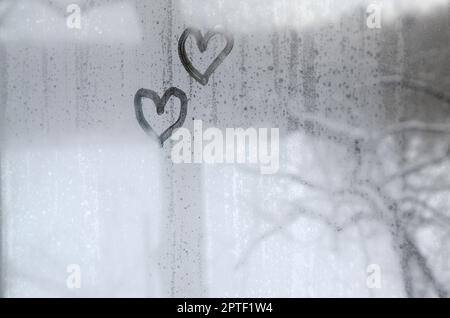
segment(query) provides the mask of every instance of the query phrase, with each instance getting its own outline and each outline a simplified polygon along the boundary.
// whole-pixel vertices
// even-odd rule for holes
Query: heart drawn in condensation
[[[187,113],[187,106],[188,102],[186,94],[181,90],[175,87],[170,87],[164,94],[161,99],[156,92],[151,90],[142,88],[137,91],[134,98],[134,104],[136,117],[143,130],[151,137],[156,137],[159,141],[161,146],[163,146],[164,142],[171,136],[174,130],[182,126],[185,120]],[[150,98],[155,103],[157,114],[160,115],[164,114],[165,106],[172,95],[176,97],[180,100],[180,113],[178,118],[175,123],[168,128],[160,135],[157,134],[148,122],[144,116],[143,111],[142,98]]]
[[[183,65],[188,73],[203,86],[207,84],[211,75],[230,53],[234,44],[234,40],[232,35],[224,30],[221,26],[217,26],[212,30],[208,30],[204,37],[199,30],[194,28],[187,28],[182,34],[179,40],[178,49],[179,56]],[[217,34],[224,36],[226,40],[226,46],[213,61],[204,74],[203,74],[194,67],[187,56],[186,49],[186,40],[190,35],[194,36],[197,45],[201,53],[205,52],[210,39]]]

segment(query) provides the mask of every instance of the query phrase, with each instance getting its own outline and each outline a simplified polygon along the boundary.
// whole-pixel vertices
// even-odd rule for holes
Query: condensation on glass
[[[367,19],[378,10],[368,1],[259,0],[99,1],[45,1],[4,0],[0,2],[1,198],[1,292],[4,297],[144,296],[303,297],[448,296],[450,291],[449,208],[450,25],[448,1],[380,1],[381,25],[371,25]],[[195,119],[206,127],[275,127],[280,129],[280,170],[268,176],[245,164],[176,164],[171,161],[171,140],[162,146],[143,131],[136,119],[133,98],[141,87],[161,94],[173,85],[187,94],[188,110],[183,127],[193,131]],[[178,56],[178,42],[185,28],[192,27],[204,32],[220,25],[233,35],[234,46],[204,86],[188,75]],[[150,125],[161,132],[177,119],[180,105],[172,98],[160,117],[148,98],[141,107]],[[192,35],[186,39],[186,51],[203,71],[226,44],[224,37],[212,37],[205,53],[200,53]],[[79,24],[69,19],[79,9]]]

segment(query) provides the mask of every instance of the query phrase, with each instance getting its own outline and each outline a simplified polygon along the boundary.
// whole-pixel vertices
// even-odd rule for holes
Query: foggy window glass
[[[0,5],[0,253],[0,296],[10,297],[448,297],[450,292],[450,6],[449,0],[369,1],[285,0],[148,0],[1,0]]]

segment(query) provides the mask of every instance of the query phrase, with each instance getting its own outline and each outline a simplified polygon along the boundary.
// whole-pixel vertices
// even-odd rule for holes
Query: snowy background
[[[450,2],[446,0],[411,1],[245,0],[122,0],[0,0],[0,191],[0,217],[1,241],[0,292],[3,297],[132,297],[206,297],[449,297],[450,291]],[[260,175],[257,170],[241,165],[173,164],[170,158],[170,141],[162,149],[144,133],[134,117],[133,98],[138,89],[145,88],[161,93],[172,85],[184,90],[189,98],[188,114],[184,127],[193,129],[193,119],[200,119],[210,127],[280,127],[281,167],[276,175]],[[186,27],[197,27],[203,31],[220,23],[234,34],[234,49],[204,87],[196,83],[184,70],[177,53],[178,39]],[[178,115],[178,103],[170,102],[165,115],[156,119],[151,102],[143,102],[151,125],[163,131]],[[204,55],[188,40],[188,52],[204,69],[224,45],[223,39],[214,37]],[[68,4],[77,3],[81,9],[81,29],[71,29],[66,26]],[[381,28],[367,28],[367,6],[374,3],[381,7]],[[81,288],[68,288],[69,265],[80,266]],[[373,265],[380,271],[381,287],[369,288]]]

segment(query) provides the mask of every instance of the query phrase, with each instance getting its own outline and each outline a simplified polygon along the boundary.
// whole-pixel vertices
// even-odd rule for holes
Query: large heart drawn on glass
[[[204,37],[199,30],[194,28],[187,28],[182,34],[179,40],[178,47],[178,51],[180,59],[187,72],[198,82],[203,85],[207,84],[211,75],[230,53],[234,44],[234,39],[231,33],[226,32],[221,26],[217,26],[212,30],[208,30]],[[226,44],[224,48],[213,61],[203,74],[194,67],[188,57],[186,51],[186,41],[190,35],[194,36],[197,45],[201,53],[206,51],[209,40],[214,36],[220,34],[226,38]]]
[[[187,108],[188,100],[186,94],[181,90],[175,87],[170,87],[163,95],[161,99],[156,92],[151,90],[142,88],[137,91],[134,98],[134,104],[136,117],[142,129],[151,137],[156,137],[159,141],[161,146],[163,146],[164,142],[171,136],[174,130],[182,126],[185,120],[187,113]],[[142,98],[150,98],[154,103],[156,107],[157,114],[160,115],[164,114],[165,106],[172,95],[176,97],[180,100],[180,113],[178,118],[175,123],[168,128],[160,135],[157,134],[146,119],[143,113],[143,109]]]

